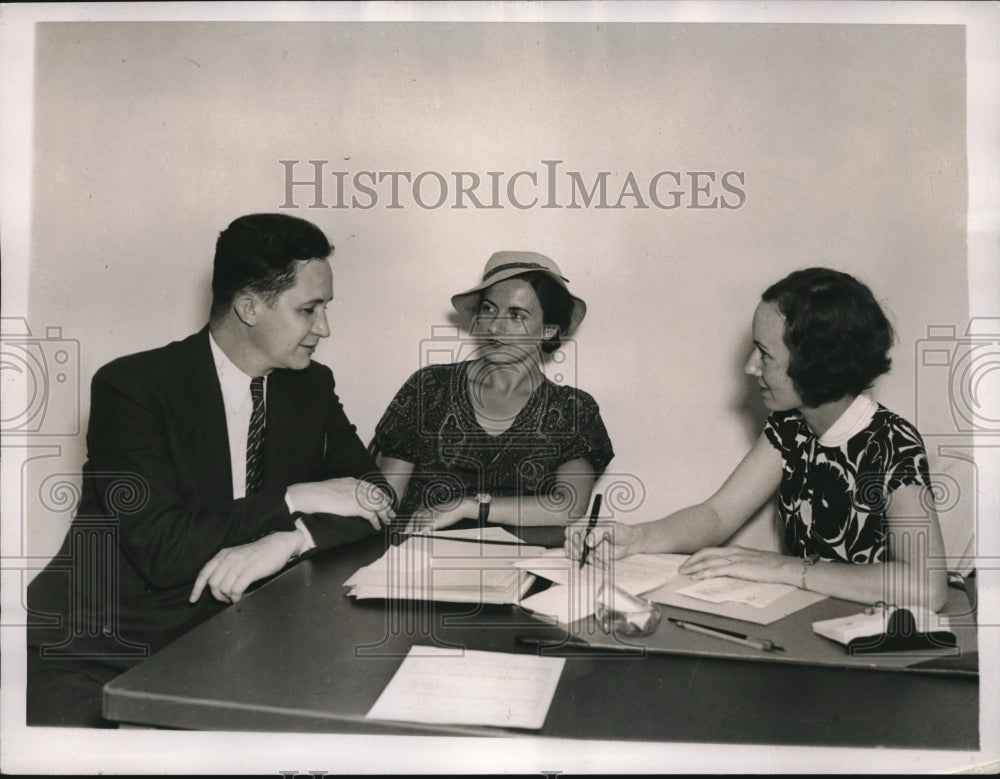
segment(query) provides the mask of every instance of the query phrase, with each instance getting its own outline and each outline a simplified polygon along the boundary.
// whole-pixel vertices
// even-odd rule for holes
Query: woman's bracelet
[[[803,560],[801,570],[800,589],[804,590],[808,590],[806,576],[808,568],[814,565],[819,559],[821,557],[817,554],[813,554]]]

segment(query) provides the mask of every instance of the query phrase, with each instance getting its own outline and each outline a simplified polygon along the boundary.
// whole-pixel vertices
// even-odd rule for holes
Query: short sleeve
[[[912,485],[930,487],[931,483],[927,458],[921,435],[913,425],[895,414],[891,414],[883,430],[884,441],[879,442],[885,448],[885,489],[888,494],[901,487]]]
[[[375,429],[375,437],[376,451],[381,455],[413,463],[420,463],[421,455],[420,439],[418,435],[419,423],[418,415],[420,391],[419,387],[420,375],[419,371],[410,376],[393,398]]]
[[[562,461],[567,462],[574,459],[585,459],[592,467],[597,478],[603,473],[614,456],[614,452],[610,438],[600,413],[598,405],[590,395],[582,391],[577,391],[575,400],[577,405],[576,428],[575,435],[571,436],[562,453]]]
[[[764,428],[764,435],[774,448],[778,450],[784,458],[795,449],[795,442],[800,429],[800,421],[795,412],[777,412],[768,416]]]

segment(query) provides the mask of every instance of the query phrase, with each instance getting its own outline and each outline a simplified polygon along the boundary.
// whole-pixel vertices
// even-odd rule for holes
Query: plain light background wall
[[[29,322],[36,335],[52,325],[79,344],[79,402],[68,392],[51,401],[45,424],[81,433],[49,438],[62,452],[32,462],[24,479],[29,551],[42,559],[55,552],[71,517],[70,504],[46,494],[56,473],[75,474],[84,458],[90,379],[99,366],[116,357],[185,337],[207,321],[213,247],[218,232],[241,213],[282,210],[286,190],[281,160],[298,160],[297,179],[309,176],[308,159],[328,160],[327,170],[411,171],[544,172],[543,160],[558,160],[588,180],[607,170],[612,201],[630,170],[641,184],[660,171],[743,171],[746,201],[739,209],[626,209],[422,209],[407,195],[403,209],[311,209],[311,194],[299,187],[294,214],[316,222],[333,242],[335,299],[328,310],[332,332],[314,356],[334,369],[342,402],[366,442],[389,399],[414,369],[435,326],[449,323],[449,296],[477,282],[488,255],[499,249],[532,249],[554,257],[589,306],[566,376],[597,399],[617,452],[602,489],[619,482],[641,487],[622,519],[647,520],[708,496],[739,461],[759,431],[765,412],[742,368],[750,348],[750,319],[762,289],[797,267],[828,265],[855,274],[872,287],[898,330],[893,371],[878,382],[874,397],[934,434],[955,431],[945,403],[918,415],[916,386],[943,393],[916,358],[929,326],[967,323],[965,91],[964,30],[957,26],[594,24],[210,23],[41,24],[37,27]],[[766,510],[745,540],[760,545],[773,544],[771,512]]]

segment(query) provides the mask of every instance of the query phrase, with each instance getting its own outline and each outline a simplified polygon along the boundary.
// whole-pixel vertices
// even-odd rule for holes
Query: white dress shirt
[[[246,454],[248,431],[253,406],[250,391],[251,377],[238,368],[221,349],[210,332],[209,340],[224,402],[231,464],[233,499],[246,497]],[[303,544],[296,554],[301,554],[316,546],[302,519],[297,519],[295,525],[303,537]],[[285,501],[291,513],[296,511],[286,490]],[[264,380],[264,400],[266,409],[267,387],[267,376]]]

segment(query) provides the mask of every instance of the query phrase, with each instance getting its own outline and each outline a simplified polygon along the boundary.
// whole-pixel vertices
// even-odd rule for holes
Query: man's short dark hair
[[[334,248],[319,228],[303,219],[283,214],[263,213],[243,216],[235,220],[219,235],[216,246],[213,270],[211,319],[216,320],[223,317],[239,292],[249,290],[262,295],[268,303],[295,282],[296,262],[304,260],[327,259]]]
[[[807,406],[814,407],[852,395],[856,396],[872,386],[877,377],[889,371],[891,364],[888,354],[894,339],[892,326],[868,287],[849,274],[825,268],[815,267],[796,271],[769,287],[762,295],[763,302],[774,302],[785,319],[784,342],[791,353],[787,372],[799,396]]]

